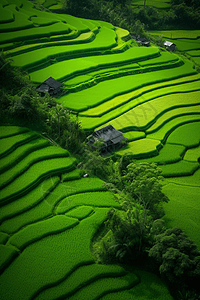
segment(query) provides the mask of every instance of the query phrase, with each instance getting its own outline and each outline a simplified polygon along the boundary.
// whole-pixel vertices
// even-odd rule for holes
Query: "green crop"
[[[142,161],[149,162],[154,162],[160,164],[167,164],[177,162],[181,160],[183,155],[185,151],[185,147],[183,145],[179,145],[171,144],[166,143],[161,150],[160,150],[158,155],[153,157],[143,159]]]
[[[65,215],[71,217],[81,220],[87,217],[93,212],[95,211],[90,207],[88,206],[81,206],[76,208],[75,208],[66,213]]]
[[[198,147],[190,149],[188,149],[186,153],[185,152],[184,160],[191,161],[200,161],[200,146],[198,146]],[[200,141],[200,137],[199,135],[199,139]]]
[[[69,156],[69,152],[59,147],[52,146],[48,146],[48,147],[43,148],[32,152],[21,160],[20,162],[8,170],[1,174],[0,175],[0,186],[1,188],[9,183],[26,171],[33,165],[38,162],[43,160],[47,160],[53,158],[63,157],[67,157]]]
[[[27,171],[17,178],[11,183],[2,190],[0,192],[1,205],[6,202],[7,203],[11,201],[18,196],[23,194],[26,191],[31,189],[39,183],[43,179],[53,175],[62,173],[62,172],[71,169],[74,164],[76,160],[77,159],[70,157],[66,157],[68,158],[56,158],[38,162],[31,166]]]
[[[2,157],[9,154],[11,152],[16,148],[21,145],[25,143],[27,143],[32,140],[37,138],[38,136],[39,135],[34,132],[28,131],[30,132],[26,132],[13,136],[7,137],[3,139],[1,139],[0,148],[0,157]]]
[[[196,162],[191,162],[183,160],[180,161],[175,163],[170,164],[162,165],[160,167],[162,170],[162,176],[167,177],[171,177],[182,176],[191,175],[199,168],[199,164]]]
[[[129,143],[126,147],[116,152],[117,154],[122,155],[129,152],[132,152],[134,158],[140,158],[149,157],[153,155],[157,155],[158,153],[158,149],[160,148],[161,144],[159,140],[150,139],[146,138],[143,138]]]
[[[65,216],[61,215],[59,216],[55,216],[46,220],[35,223],[28,226],[18,232],[9,239],[8,244],[15,245],[18,249],[22,250],[23,249],[30,244],[31,244],[49,235],[50,235],[62,232],[75,226],[79,223],[77,219],[72,218]]]
[[[115,265],[108,265],[92,264],[88,264],[90,265],[81,266],[78,268],[70,275],[63,281],[54,287],[52,287],[40,293],[40,294],[37,298],[37,300],[43,299],[53,300],[57,297],[69,297],[69,296],[74,294],[80,287],[83,287],[101,278],[106,278],[106,279],[110,276],[114,276],[116,277],[125,275],[125,272],[123,268],[119,266]]]
[[[199,194],[200,196],[199,189],[199,185],[196,187],[192,186],[188,186],[187,181],[185,181],[186,185],[176,184],[171,183],[163,187],[163,192],[168,196],[170,200],[168,204],[164,204],[164,207],[166,215],[164,217],[167,227],[181,227],[184,232],[195,242],[198,248],[200,248],[200,238],[199,234],[200,230],[200,220],[199,215],[200,207]],[[172,180],[174,179],[169,179]],[[184,177],[183,178],[184,181]]]
[[[167,141],[169,143],[181,144],[187,147],[194,147],[199,145],[200,137],[200,124],[199,120],[198,122],[193,122],[188,124],[184,124],[173,131],[168,138]]]
[[[24,196],[17,200],[7,204],[0,209],[0,222],[4,221],[9,223],[11,222],[12,224],[11,218],[24,212],[28,210],[32,207],[33,207],[42,201],[47,194],[57,185],[59,181],[59,177],[50,177],[52,178],[48,178],[45,180],[34,189]]]
[[[15,126],[0,126],[0,138],[3,138],[16,135],[19,134],[24,133],[28,131],[28,128]]]
[[[83,206],[81,205],[96,207],[113,207],[120,208],[120,205],[114,200],[113,195],[109,192],[104,191],[106,192],[85,192],[80,194],[76,194],[72,196],[67,197],[62,200],[56,208],[56,213],[59,214],[65,213],[78,206]]]
[[[189,115],[180,116],[174,119],[169,120],[166,124],[165,124],[157,131],[153,133],[147,135],[147,138],[159,140],[162,142],[166,141],[167,138],[171,133],[173,131],[178,127],[185,124],[194,122],[199,121],[200,121],[200,115],[198,114],[191,115],[193,114]],[[168,141],[168,142],[170,141],[171,142],[170,138]],[[177,143],[179,142],[174,142]]]

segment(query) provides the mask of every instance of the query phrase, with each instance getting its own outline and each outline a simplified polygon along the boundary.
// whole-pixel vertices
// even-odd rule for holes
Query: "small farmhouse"
[[[63,83],[61,83],[56,80],[55,80],[52,76],[47,79],[41,84],[36,88],[37,91],[43,95],[46,93],[48,93],[53,96],[59,95],[57,94],[61,91],[60,87],[61,87]]]
[[[149,47],[150,45],[150,41],[146,40],[146,39],[141,37],[138,35],[137,37],[131,34],[131,37],[141,45],[144,46]]]
[[[174,43],[167,41],[166,42],[165,40],[164,45],[167,49],[171,51],[175,51],[176,45]]]
[[[122,146],[122,141],[127,141],[127,138],[124,137],[122,132],[121,132],[117,130],[111,125],[110,124],[100,129],[93,132],[93,134],[87,137],[87,144],[92,148],[95,150],[99,148],[102,149],[101,150],[101,152],[109,152],[114,151],[118,149]],[[99,141],[100,146],[101,147],[99,147],[98,143]]]

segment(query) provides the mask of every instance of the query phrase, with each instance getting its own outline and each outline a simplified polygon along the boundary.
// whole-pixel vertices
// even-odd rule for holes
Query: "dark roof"
[[[40,92],[49,92],[51,90],[55,90],[59,89],[62,85],[62,83],[61,83],[56,80],[51,76],[52,77],[50,77],[47,79],[41,84],[37,87],[37,91]]]
[[[125,140],[126,139],[123,135],[121,131],[116,130],[113,126],[109,124],[109,125],[106,126],[98,130],[94,131],[93,136],[94,137],[98,139],[98,140],[102,138],[105,142],[106,143],[108,143],[110,140],[113,144],[117,144],[120,143],[121,140]]]

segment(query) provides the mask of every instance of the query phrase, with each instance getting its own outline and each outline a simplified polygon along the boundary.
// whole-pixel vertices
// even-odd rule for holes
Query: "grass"
[[[129,142],[142,138],[146,137],[145,136],[145,133],[141,131],[129,131],[127,132],[126,132],[122,135],[125,137],[129,140]]]
[[[49,287],[58,283],[76,268],[81,265],[95,262],[90,250],[90,246],[91,240],[94,234],[105,219],[108,208],[96,209],[95,214],[81,221],[78,225],[71,229],[61,233],[49,236],[27,247],[15,261],[9,267],[1,276],[1,280],[0,284],[2,292],[1,291],[2,298],[9,300],[15,295],[15,299],[23,300],[34,297],[38,292],[44,289],[44,287]]]
[[[149,299],[162,300],[171,300],[173,299],[168,290],[166,286],[161,280],[159,277],[152,273],[140,270],[134,270],[134,272],[138,277],[140,279],[140,283],[133,287],[133,288],[125,290],[125,291],[110,293],[102,297],[101,300],[122,300],[120,299],[127,300],[133,299],[136,300],[145,300]]]
[[[171,183],[178,184],[176,185],[190,186],[199,187],[200,175],[200,168],[198,169],[197,169],[193,175],[189,176],[176,177],[168,178],[167,180]]]
[[[65,173],[67,174],[62,174],[62,181],[66,181],[71,180],[80,179],[81,175],[81,170],[79,169],[74,169],[73,171],[69,172]]]
[[[116,39],[116,34],[114,30],[107,29],[106,27],[102,27],[94,40],[89,43],[74,45],[67,45],[50,47],[38,49],[30,53],[30,52],[13,56],[12,59],[13,60],[12,65],[24,68],[29,68],[36,65],[36,64],[40,64],[46,62],[47,60],[56,58],[61,59],[62,56],[69,58],[76,53],[79,53],[95,51],[100,51],[108,49],[116,44],[115,37]],[[55,26],[61,23],[58,23],[50,26]],[[62,33],[62,28],[60,28],[60,33]],[[63,22],[61,27],[65,25]],[[50,31],[49,35],[53,33]]]
[[[106,192],[87,192],[79,194],[75,194],[75,195],[64,198],[59,204],[56,208],[56,214],[61,214],[65,213],[78,206],[87,205],[85,206],[104,207],[113,207],[120,208],[120,205],[114,200],[113,195],[109,192],[104,191]]]
[[[6,267],[13,258],[17,256],[17,251],[13,246],[9,246],[1,245],[0,243],[0,254],[1,252],[0,259],[0,270],[1,270]]]
[[[175,68],[164,70],[155,71],[153,77],[151,72],[121,77],[104,81],[88,89],[80,91],[81,92],[71,93],[59,98],[59,102],[62,102],[63,105],[68,108],[77,111],[82,111],[92,107],[94,107],[115,97],[129,92],[148,85],[156,83],[174,79],[182,77],[196,73],[191,62],[187,61],[184,65]]]
[[[132,99],[137,98],[152,91],[153,92],[155,93],[157,89],[161,89],[167,87],[171,87],[172,89],[174,85],[183,85],[190,82],[191,83],[196,81],[197,87],[198,85],[198,80],[200,79],[200,75],[198,75],[200,74],[194,75],[178,78],[180,79],[171,80],[164,82],[159,82],[159,83],[146,86],[137,89],[131,92],[123,94],[112,99],[98,106],[87,110],[82,113],[78,114],[81,116],[101,116],[106,113],[113,110],[115,107],[124,105],[121,108],[121,113],[125,112],[130,109],[134,107],[138,104],[144,102],[142,101],[148,99],[143,97],[142,97],[140,101],[134,102],[127,104]],[[158,93],[157,96],[159,95]]]
[[[200,55],[200,50],[190,50],[192,51],[188,51],[187,54],[193,57],[199,57]]]
[[[30,132],[26,132],[13,136],[7,137],[3,139],[1,139],[0,150],[0,158],[1,158],[6,155],[7,155],[11,152],[16,148],[21,145],[37,138],[38,136],[39,135],[34,132],[28,131]]]
[[[75,271],[59,284],[43,291],[40,294],[37,298],[38,300],[43,299],[53,300],[57,297],[66,297],[71,295],[80,288],[85,286],[90,283],[102,278],[110,276],[116,276],[114,277],[126,275],[125,274],[125,272],[123,268],[119,266],[115,265],[106,265],[90,264],[88,265],[79,267]]]
[[[147,0],[146,3],[147,6],[153,6],[157,8],[162,9],[170,8],[171,6],[170,2],[169,2],[166,0]],[[138,5],[142,6],[144,5],[144,1],[142,0],[133,0],[132,3],[132,5]]]
[[[77,58],[67,60],[51,65],[47,67],[31,73],[31,80],[35,82],[43,82],[49,73],[54,74],[55,79],[60,80],[74,76],[78,76],[80,74],[85,74],[89,72],[103,68],[115,67],[119,64],[127,64],[142,59],[153,56],[159,53],[157,48],[152,48],[147,51],[148,49],[144,48],[140,49],[140,48],[135,47],[127,50],[121,53],[111,54],[102,55]],[[91,47],[91,41],[87,47]],[[96,38],[98,39],[98,34]]]
[[[41,148],[49,146],[49,141],[43,138],[37,137],[39,138],[37,138],[19,146],[10,153],[4,157],[0,159],[0,172],[3,172],[14,166],[30,153]]]
[[[199,122],[194,122],[187,124],[183,124],[183,125],[179,127],[171,133],[167,140],[167,143],[181,144],[187,147],[194,147],[199,145],[200,139],[200,122],[198,121]]]
[[[79,220],[81,220],[87,217],[94,212],[93,208],[92,208],[88,206],[82,206],[75,208],[70,211],[64,215],[74,218],[75,218]]]
[[[169,87],[153,91],[132,100],[126,107],[135,105],[135,107],[127,112],[122,114],[120,107],[118,113],[121,112],[121,115],[109,122],[117,129],[123,131],[127,128],[133,128],[136,130],[147,130],[147,133],[160,125],[165,119],[169,118],[175,114],[180,114],[186,110],[190,111],[195,112],[195,108],[198,112],[197,106],[194,105],[199,104],[199,92],[187,93],[178,93],[178,91],[182,91],[186,90],[190,88],[193,89],[198,88],[199,81],[194,84],[187,84],[175,87]],[[162,96],[166,93],[173,93],[171,94]],[[187,100],[190,95],[190,101]],[[118,110],[116,108],[116,115]],[[113,118],[114,116],[114,110],[113,112]],[[177,93],[175,92],[177,88]],[[104,119],[104,117],[101,118]]]
[[[164,204],[164,208],[166,214],[163,219],[165,220],[167,227],[181,227],[190,238],[197,244],[198,248],[200,248],[200,238],[199,234],[200,228],[200,219],[199,217],[200,203],[199,199],[200,191],[199,185],[198,187],[194,187],[186,185],[186,186],[178,184],[170,183],[163,187],[163,192],[168,196],[170,200],[168,204]]]
[[[28,132],[28,129],[24,127],[14,126],[1,126],[0,129],[0,138],[3,138],[8,137],[22,133]]]
[[[10,57],[21,54],[38,49],[52,46],[56,46],[69,45],[76,44],[87,43],[91,42],[94,38],[95,37],[94,33],[90,31],[90,32],[83,33],[79,35],[77,31],[73,31],[75,32],[71,32],[71,34],[61,35],[56,38],[56,37],[53,36],[49,39],[53,41],[44,40],[40,39],[40,43],[28,44],[22,45],[13,49],[9,50],[8,54],[9,56]],[[52,70],[52,75],[54,71],[55,70]]]
[[[200,115],[196,114],[198,115],[193,114],[195,115],[186,115],[177,117],[174,119],[170,120],[165,124],[157,131],[154,133],[149,134],[148,133],[147,138],[159,140],[164,143],[166,140],[171,143],[172,143],[172,141],[171,139],[167,140],[168,136],[178,127],[185,124],[190,123],[197,122],[195,121],[200,121]],[[178,142],[175,143],[178,144]]]
[[[148,134],[150,134],[154,132],[159,131],[159,129],[163,127],[163,125],[168,123],[169,121],[179,117],[180,116],[188,115],[186,116],[198,114],[200,115],[200,105],[194,105],[196,106],[192,106],[186,107],[176,108],[164,113],[163,115],[159,117],[155,123],[146,130],[147,135]],[[200,92],[196,94],[196,96],[200,95]],[[181,95],[176,95],[176,97],[180,96],[181,98]],[[184,96],[188,96],[188,93],[187,95]]]
[[[140,139],[129,143],[126,147],[116,152],[120,156],[126,153],[131,152],[133,153],[133,158],[140,158],[149,157],[153,155],[157,155],[158,153],[158,148],[161,146],[160,141],[151,139],[143,138],[145,139]]]
[[[9,10],[5,8],[4,9],[1,3],[0,8],[0,24],[11,22],[15,21],[14,20],[14,16],[13,13]]]
[[[198,147],[190,149],[189,148],[185,154],[184,159],[184,160],[189,161],[200,161],[200,146],[198,146]]]
[[[0,222],[4,221],[9,223],[12,219],[14,217],[24,212],[25,212],[36,205],[41,202],[48,193],[57,185],[59,181],[59,177],[50,177],[52,178],[48,178],[27,194],[25,196],[21,197],[15,201],[11,202],[4,206],[0,208]],[[13,228],[13,226],[10,227]]]
[[[163,165],[161,164],[165,164],[174,163],[179,161],[182,159],[182,155],[183,155],[185,151],[185,147],[181,145],[178,145],[166,143],[161,150],[160,150],[158,155],[153,157],[143,159],[142,161],[150,162],[154,162]]]
[[[78,220],[70,217],[59,215],[61,216],[55,216],[46,220],[35,223],[37,224],[32,224],[28,226],[27,226],[23,229],[10,238],[7,244],[9,245],[9,244],[13,245],[19,249],[22,250],[29,245],[47,236],[59,233],[74,227],[75,226],[79,223]]]
[[[85,287],[84,287],[72,295],[69,299],[70,300],[85,300],[89,299],[94,300],[108,293],[121,290],[128,289],[138,284],[138,279],[136,275],[130,273],[126,275],[122,277],[122,276],[118,278],[117,277],[111,278],[103,278],[91,283]]]
[[[48,26],[44,26],[20,30],[14,31],[8,34],[7,32],[2,32],[0,38],[0,42],[1,44],[5,43],[14,42],[20,42],[26,40],[34,39],[38,39],[44,37],[49,37],[50,35],[61,34],[66,34],[71,32],[70,26],[61,22],[59,22]]]
[[[163,36],[163,37],[175,39],[195,39],[199,37],[200,37],[200,30],[168,30],[170,31],[167,30],[163,31],[149,31],[150,34]],[[188,42],[190,42],[189,40]]]
[[[40,183],[42,179],[47,178],[50,176],[61,173],[64,171],[68,170],[72,167],[76,160],[77,159],[75,159],[71,157],[67,157],[65,158],[58,158],[50,159],[46,161],[41,161],[37,163],[30,167],[27,171],[17,178],[11,183],[2,190],[0,192],[0,201],[1,205],[9,202],[13,200],[11,199],[24,195],[22,194],[33,188],[39,183]]]
[[[61,157],[67,157],[69,156],[69,152],[59,147],[52,146],[48,146],[48,147],[43,148],[32,152],[21,160],[18,164],[14,166],[0,175],[0,186],[1,188],[8,184],[8,183],[12,181],[22,174],[22,173],[27,171],[31,166],[40,161]]]
[[[183,160],[181,160],[181,161],[170,164],[163,165],[159,165],[162,170],[162,176],[167,177],[183,176],[192,175],[199,167],[199,163],[195,162],[191,162]]]

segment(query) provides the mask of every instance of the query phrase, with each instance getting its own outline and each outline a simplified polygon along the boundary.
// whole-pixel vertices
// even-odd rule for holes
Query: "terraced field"
[[[142,273],[138,275],[125,271],[122,267],[114,265],[99,265],[95,263],[91,250],[91,242],[100,225],[105,221],[107,212],[111,207],[120,208],[119,204],[115,201],[113,195],[102,186],[103,181],[97,178],[81,178],[80,170],[75,168],[75,160],[67,151],[55,146],[50,145],[49,141],[39,135],[24,128],[13,126],[0,126],[0,137],[1,152],[0,161],[1,167],[0,210],[0,286],[1,290],[0,299],[14,300],[39,299],[103,299],[108,296],[115,300],[115,294],[121,292],[125,299],[135,299],[134,295],[143,290],[144,285],[156,285],[150,296],[155,295],[155,299],[161,299],[163,291],[166,296],[166,300],[172,299],[166,288],[160,280],[148,273]]]
[[[152,45],[148,48],[140,47],[130,39],[129,32],[102,21],[85,20],[67,15],[44,12],[35,9],[33,3],[26,0],[2,0],[0,8],[1,17],[0,26],[0,45],[8,59],[12,59],[12,65],[20,67],[28,72],[33,82],[38,85],[51,76],[63,83],[64,94],[56,100],[75,113],[88,133],[107,124],[111,124],[123,132],[130,142],[127,147],[118,151],[118,156],[128,151],[139,161],[153,161],[159,164],[166,179],[163,189],[171,200],[165,207],[166,214],[165,219],[168,226],[180,226],[200,247],[199,180],[200,108],[200,75],[195,68],[193,59],[189,60]],[[95,265],[90,249],[90,243],[94,234],[105,219],[107,210],[113,206],[118,207],[111,195],[102,189],[102,182],[95,178],[82,178],[74,167],[75,161],[66,151],[54,147],[35,133],[24,128],[12,127],[1,128],[0,164],[1,246],[1,263],[2,273],[0,280],[3,287],[2,299],[31,299],[84,299],[88,294],[95,299],[119,299],[123,293],[123,299],[141,299],[137,289],[142,289],[142,284],[138,284],[138,276],[125,273],[121,267]],[[192,57],[199,58],[199,32],[189,32],[190,41],[185,33],[176,32],[165,37],[177,38],[176,43],[179,49],[187,52]],[[171,298],[163,285],[159,282],[154,289],[155,293],[147,296],[156,299]],[[146,274],[140,273],[140,279],[144,284]],[[152,278],[148,282],[147,287],[156,281]],[[119,292],[120,288],[127,291]],[[10,278],[17,278],[14,282]]]

